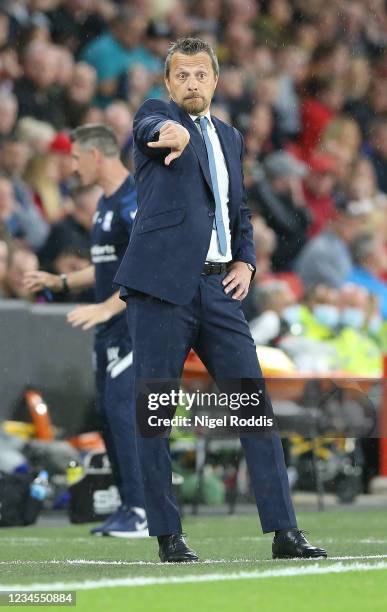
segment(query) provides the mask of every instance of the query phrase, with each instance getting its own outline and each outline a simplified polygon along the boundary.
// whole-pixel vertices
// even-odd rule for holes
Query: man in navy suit
[[[156,379],[175,380],[180,378],[188,352],[193,347],[215,380],[238,379],[262,380],[254,343],[241,308],[241,302],[246,296],[256,268],[250,214],[245,202],[242,165],[243,141],[239,132],[210,114],[210,104],[218,81],[219,69],[215,53],[208,44],[198,39],[179,39],[171,46],[165,64],[165,83],[171,98],[169,103],[158,100],[148,100],[139,108],[134,121],[134,149],[139,208],[127,250],[115,279],[127,304],[128,321],[133,341],[135,377],[139,381]],[[290,495],[280,438],[275,432],[263,436],[247,435],[241,437],[259,513],[263,532],[274,532],[273,558],[326,556],[325,550],[311,546],[298,528]],[[187,545],[182,535],[179,514],[171,485],[171,466],[168,437],[159,435],[138,437],[138,448],[144,483],[149,534],[158,537],[161,561],[178,562],[196,561],[198,557]],[[270,412],[270,400],[266,398],[267,407]]]

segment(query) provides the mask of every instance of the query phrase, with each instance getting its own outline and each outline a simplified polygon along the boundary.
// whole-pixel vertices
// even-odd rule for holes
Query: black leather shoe
[[[159,557],[162,562],[193,562],[198,561],[198,557],[195,552],[188,547],[182,534],[171,534],[173,535],[164,536],[159,543]]]
[[[296,528],[286,530],[282,530],[277,532],[273,540],[272,549],[272,553],[273,559],[307,558],[327,558],[327,552],[323,549],[312,546],[306,538],[303,531]]]

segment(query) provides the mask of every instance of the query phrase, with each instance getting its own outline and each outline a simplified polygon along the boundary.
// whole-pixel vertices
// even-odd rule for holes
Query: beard
[[[208,106],[209,104],[207,99],[201,96],[192,97],[183,99],[181,106],[188,114],[194,115],[198,115],[204,111]]]

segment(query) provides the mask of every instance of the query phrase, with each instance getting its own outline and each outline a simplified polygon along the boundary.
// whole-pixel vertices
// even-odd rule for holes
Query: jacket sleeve
[[[240,234],[240,242],[238,250],[234,256],[234,261],[242,261],[250,264],[254,267],[254,271],[252,274],[252,280],[255,274],[256,262],[255,247],[253,237],[253,230],[251,222],[251,212],[247,205],[247,199],[246,190],[244,184],[243,164],[244,152],[244,145],[243,138],[240,132],[234,128],[235,133],[240,147],[240,157],[242,178],[243,190],[243,195],[240,212],[241,217]]]
[[[170,152],[170,148],[164,148],[154,149],[148,146],[148,143],[158,141],[159,135],[159,130],[166,121],[174,121],[169,115],[169,109],[167,103],[160,100],[150,99],[144,102],[137,112],[134,118],[133,131],[134,141],[143,154],[152,158],[160,158],[164,157]]]

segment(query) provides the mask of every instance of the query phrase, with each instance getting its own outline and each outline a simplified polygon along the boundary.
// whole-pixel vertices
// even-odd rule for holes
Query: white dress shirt
[[[209,111],[205,116],[208,119],[207,128],[208,135],[213,148],[215,160],[218,185],[221,203],[223,221],[225,229],[227,245],[226,255],[222,255],[220,251],[217,236],[217,232],[215,228],[212,229],[211,238],[206,260],[212,262],[228,262],[232,260],[231,243],[231,236],[229,214],[228,204],[229,200],[229,178],[225,159],[216,129],[211,119]],[[198,116],[190,115],[191,119],[195,122]],[[200,126],[196,125],[199,130],[200,132]]]

